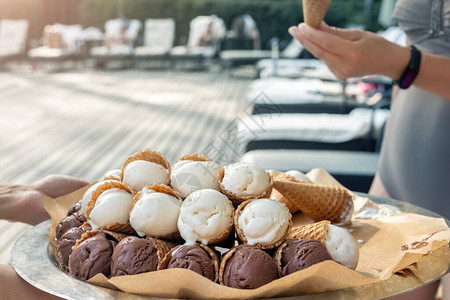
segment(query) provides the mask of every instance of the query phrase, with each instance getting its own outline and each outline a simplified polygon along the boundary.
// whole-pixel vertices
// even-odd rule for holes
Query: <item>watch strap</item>
[[[411,55],[408,64],[402,74],[400,78],[396,83],[402,89],[407,89],[412,84],[419,72],[421,60],[421,52],[415,46],[411,45],[410,47]]]

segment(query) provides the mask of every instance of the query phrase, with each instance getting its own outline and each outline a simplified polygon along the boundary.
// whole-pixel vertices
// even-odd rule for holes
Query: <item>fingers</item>
[[[32,186],[37,190],[48,196],[53,198],[61,196],[70,193],[79,189],[90,183],[81,179],[69,176],[63,175],[50,175],[41,180],[35,182]]]
[[[340,37],[347,40],[354,41],[359,40],[362,36],[362,32],[358,30],[348,29],[343,29],[332,26],[327,25],[323,20],[320,25],[320,29],[326,32]]]
[[[338,54],[331,50],[331,48],[321,44],[319,45],[315,39],[313,40],[306,37],[303,31],[301,31],[298,27],[292,26],[294,27],[289,28],[289,33],[295,38],[309,51],[317,58],[322,60],[327,63],[331,63],[335,65],[339,65],[341,58]],[[326,35],[331,36],[330,33]]]
[[[322,30],[318,30],[304,23],[299,24],[299,28],[303,36],[321,46],[329,51],[333,51],[335,53],[344,53],[348,49],[350,45],[350,41],[342,38],[336,34],[331,34]]]
[[[328,51],[319,45],[308,39],[303,36],[299,28],[295,26],[289,28],[289,33],[295,38],[300,41],[305,48],[312,53],[315,57],[323,60],[330,70],[338,79],[342,80],[346,79],[345,73],[338,67],[336,67],[342,63],[342,57],[330,51]],[[321,23],[327,26],[324,22]]]
[[[43,196],[39,191],[33,190],[28,191],[20,192],[16,195],[16,203],[18,210],[18,218],[14,221],[18,221],[32,225],[40,224],[39,223],[50,218],[50,216],[43,206]]]

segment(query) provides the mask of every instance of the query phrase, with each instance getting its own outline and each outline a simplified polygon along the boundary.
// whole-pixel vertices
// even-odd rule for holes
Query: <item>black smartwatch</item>
[[[412,84],[419,72],[421,60],[421,52],[415,46],[411,45],[410,48],[411,52],[411,56],[408,64],[398,81],[394,81],[401,89],[405,89],[409,88],[411,84]]]

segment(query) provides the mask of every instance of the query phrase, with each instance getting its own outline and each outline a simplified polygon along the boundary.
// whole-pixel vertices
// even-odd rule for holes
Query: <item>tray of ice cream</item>
[[[450,232],[445,219],[429,211],[397,201],[353,193],[341,186],[324,170],[314,170],[309,173],[267,171],[252,163],[238,163],[222,166],[203,155],[193,154],[183,156],[172,165],[157,151],[145,149],[130,156],[124,161],[120,170],[109,171],[95,184],[59,198],[44,200],[52,219],[36,226],[19,238],[12,251],[12,265],[20,276],[33,285],[51,294],[69,299],[92,298],[98,299],[121,298],[201,298],[206,299],[304,297],[310,298],[386,297],[412,290],[438,278],[449,272],[450,252],[449,248]]]

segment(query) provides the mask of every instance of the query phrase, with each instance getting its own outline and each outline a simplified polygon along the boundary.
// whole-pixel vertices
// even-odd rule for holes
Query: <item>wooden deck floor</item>
[[[246,108],[245,94],[250,80],[230,77],[223,73],[128,70],[113,72],[84,71],[80,72],[47,74],[0,73],[0,181],[19,183],[29,183],[49,174],[66,174],[79,177],[89,181],[95,181],[107,170],[120,167],[128,155],[147,147],[161,151],[171,163],[184,154],[195,152],[213,153],[211,149],[228,149],[223,154],[229,162],[238,160],[241,153],[238,146],[224,147],[225,140],[218,137]],[[9,264],[11,248],[17,237],[30,226],[22,224],[0,221],[0,263]]]

